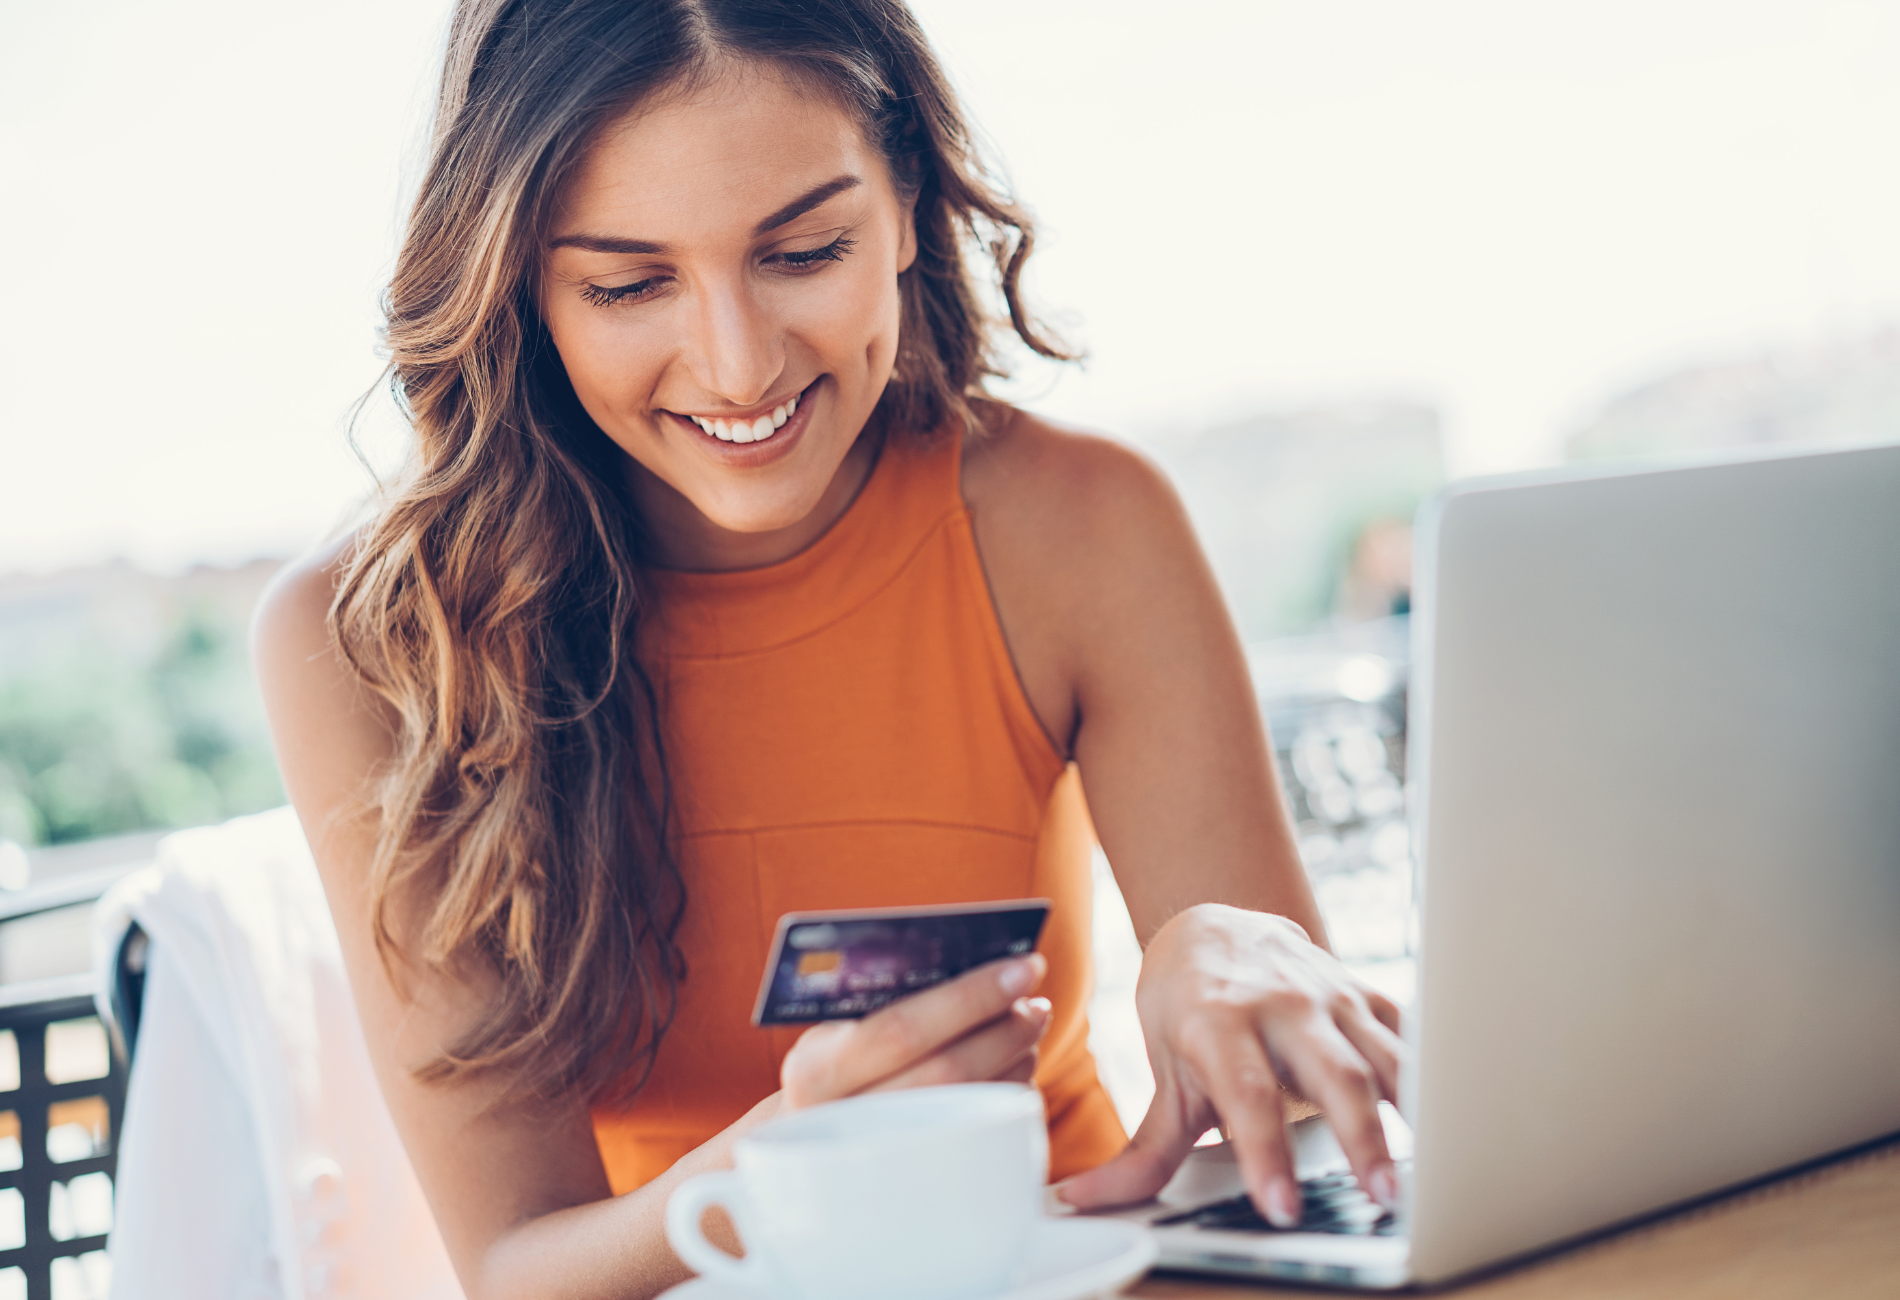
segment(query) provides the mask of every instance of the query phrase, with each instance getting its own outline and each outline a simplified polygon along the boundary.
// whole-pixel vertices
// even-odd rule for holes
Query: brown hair
[[[1018,283],[1032,244],[1031,222],[980,166],[955,98],[916,21],[899,0],[460,0],[452,20],[429,161],[385,300],[392,386],[416,433],[409,468],[353,550],[329,616],[333,637],[355,670],[400,718],[399,752],[375,789],[380,831],[372,871],[376,941],[387,964],[400,955],[443,970],[482,964],[498,975],[496,1003],[473,1031],[419,1073],[435,1080],[501,1070],[510,1096],[624,1098],[640,1087],[675,1010],[683,884],[671,849],[670,798],[656,693],[634,650],[644,598],[638,569],[640,524],[627,495],[620,452],[582,411],[536,309],[535,287],[557,193],[599,132],[648,96],[736,59],[767,62],[848,106],[886,157],[901,194],[914,202],[919,255],[900,279],[902,310],[898,368],[874,416],[895,432],[928,432],[953,419],[973,428],[980,382],[1000,371],[965,247],[986,243],[1014,333],[1038,354],[1064,356],[1023,310]],[[417,919],[398,942],[390,915],[394,897]]]

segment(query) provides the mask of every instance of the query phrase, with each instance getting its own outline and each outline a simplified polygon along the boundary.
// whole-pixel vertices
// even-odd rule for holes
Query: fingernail
[[[1023,1000],[1023,1004],[1026,1010],[1047,1018],[1052,1012],[1052,1004],[1049,999],[1042,997],[1034,997]]]
[[[1301,1200],[1298,1190],[1290,1180],[1283,1177],[1277,1177],[1269,1180],[1265,1193],[1267,1217],[1276,1228],[1287,1229],[1297,1227],[1301,1220]]]
[[[1400,1199],[1400,1187],[1396,1172],[1392,1165],[1386,1164],[1373,1169],[1369,1176],[1367,1189],[1373,1199],[1386,1209],[1397,1210]]]
[[[1053,1191],[1057,1199],[1065,1204],[1074,1205],[1068,1194],[1072,1185],[1076,1180],[1075,1176],[1053,1185]]]
[[[1029,962],[1023,959],[1016,959],[1005,963],[998,976],[1000,985],[1005,992],[1013,996],[1026,992],[1034,982],[1033,972]]]

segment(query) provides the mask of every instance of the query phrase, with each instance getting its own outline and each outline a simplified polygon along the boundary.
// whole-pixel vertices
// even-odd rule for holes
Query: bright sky
[[[1540,464],[1603,397],[1677,364],[1770,346],[1799,346],[1900,317],[1900,0],[1594,0],[1530,6],[1505,0],[916,0],[925,25],[1047,234],[1032,280],[1038,298],[1093,354],[1085,373],[1029,372],[1016,391],[1038,410],[1140,439],[1161,438],[1269,407],[1373,393],[1423,397],[1445,410],[1450,466],[1457,474]],[[0,572],[127,555],[160,566],[297,550],[322,534],[365,483],[342,438],[344,410],[375,378],[374,307],[427,100],[429,63],[447,11],[441,0],[334,0],[296,7],[229,0],[53,5],[0,0],[0,162],[11,181],[0,224],[7,306],[0,334]]]

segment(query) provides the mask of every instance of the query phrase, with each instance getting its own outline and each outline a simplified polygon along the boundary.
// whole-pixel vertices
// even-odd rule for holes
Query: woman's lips
[[[723,461],[748,465],[763,464],[788,451],[810,421],[814,392],[822,377],[783,404],[745,421],[725,420],[668,412],[685,427],[692,429],[696,441]]]
[[[796,412],[802,394],[795,394],[789,401],[752,421],[712,419],[689,415],[687,418],[704,431],[722,441],[743,444],[769,440]]]

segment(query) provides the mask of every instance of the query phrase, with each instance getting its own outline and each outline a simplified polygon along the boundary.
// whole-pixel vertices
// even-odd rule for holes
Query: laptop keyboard
[[[1392,1236],[1398,1232],[1397,1219],[1363,1192],[1350,1172],[1340,1171],[1301,1180],[1302,1220],[1296,1229],[1278,1229],[1261,1217],[1245,1194],[1215,1202],[1181,1213],[1152,1221],[1152,1227],[1190,1225],[1227,1231],[1254,1232],[1300,1231],[1353,1235]]]

